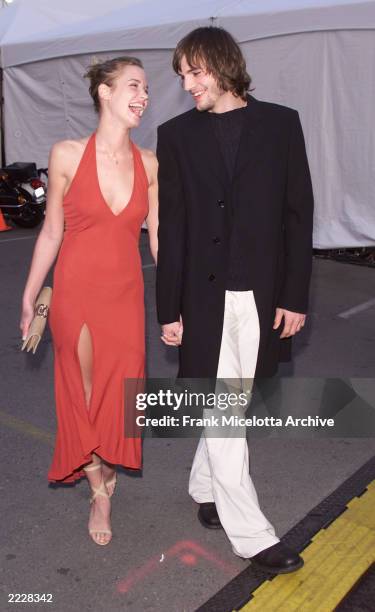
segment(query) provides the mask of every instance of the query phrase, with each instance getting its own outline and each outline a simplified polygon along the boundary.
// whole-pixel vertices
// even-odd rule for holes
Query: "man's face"
[[[215,112],[218,102],[225,93],[219,87],[214,77],[199,66],[189,66],[184,55],[182,59],[179,73],[184,89],[192,95],[195,102],[196,107],[198,111],[211,111]]]

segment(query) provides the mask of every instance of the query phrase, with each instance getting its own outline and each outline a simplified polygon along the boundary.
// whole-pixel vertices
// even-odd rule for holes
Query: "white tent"
[[[241,44],[255,88],[254,95],[259,98],[291,106],[299,110],[304,129],[313,180],[316,203],[314,239],[315,248],[327,248],[375,244],[375,214],[374,210],[375,174],[374,132],[375,114],[373,101],[375,97],[375,2],[319,0],[248,0],[241,1],[215,0],[166,1],[142,0],[15,0],[12,5],[0,11],[0,35],[1,63],[4,70],[5,138],[7,163],[17,160],[34,160],[40,165],[45,165],[51,144],[58,139],[79,137],[93,130],[96,120],[83,76],[94,55],[99,58],[127,53],[140,57],[144,63],[150,86],[150,106],[139,129],[132,135],[138,144],[154,148],[158,124],[188,108],[191,103],[179,86],[170,65],[173,47],[182,36],[195,27],[212,23],[227,28]]]

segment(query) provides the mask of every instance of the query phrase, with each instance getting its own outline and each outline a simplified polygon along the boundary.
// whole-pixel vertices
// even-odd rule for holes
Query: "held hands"
[[[273,329],[278,329],[284,316],[284,328],[280,338],[285,338],[293,336],[303,328],[305,324],[306,315],[294,312],[281,308],[276,308],[276,312],[274,322]]]
[[[182,319],[180,316],[180,321],[162,325],[162,333],[161,338],[164,343],[169,346],[178,346],[182,344],[183,326]]]

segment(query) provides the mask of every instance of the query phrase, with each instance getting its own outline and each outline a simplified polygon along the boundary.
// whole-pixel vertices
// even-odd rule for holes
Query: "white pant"
[[[256,492],[249,474],[249,457],[246,436],[238,437],[230,437],[230,431],[227,437],[212,437],[203,433],[198,445],[191,472],[189,486],[189,493],[197,503],[215,502],[221,523],[232,545],[233,551],[238,555],[245,558],[251,557],[279,541],[272,526],[267,520],[260,509]],[[259,343],[259,321],[253,291],[235,292],[226,290],[224,321],[217,376],[218,379],[230,379],[229,384],[239,381],[242,388],[251,390],[257,359]]]

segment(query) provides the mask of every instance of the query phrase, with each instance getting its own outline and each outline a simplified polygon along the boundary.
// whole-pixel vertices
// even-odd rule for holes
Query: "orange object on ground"
[[[75,176],[63,202],[66,230],[55,269],[53,291],[49,320],[53,337],[55,361],[55,389],[57,420],[56,446],[48,475],[50,481],[72,482],[84,476],[83,466],[92,461],[93,451],[107,462],[135,469],[141,469],[141,437],[128,437],[129,411],[135,413],[134,402],[126,402],[124,396],[124,378],[143,379],[145,364],[144,290],[141,261],[138,244],[142,224],[148,212],[148,181],[139,149],[131,142],[134,164],[134,179],[132,195],[127,205],[116,215],[111,211],[100,190],[96,161],[95,132],[89,139]],[[78,350],[80,334],[84,326],[88,329],[93,346],[92,387],[90,403],[87,408]]]
[[[0,232],[3,231],[7,231],[13,229],[12,227],[8,226],[5,222],[2,212],[0,210]]]

